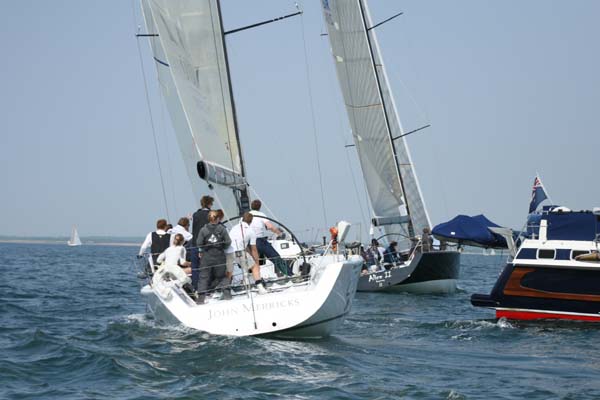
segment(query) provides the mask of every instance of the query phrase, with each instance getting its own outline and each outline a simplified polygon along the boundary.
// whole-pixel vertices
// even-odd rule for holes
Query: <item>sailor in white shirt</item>
[[[173,244],[162,253],[158,256],[157,261],[159,264],[172,265],[179,266],[183,268],[187,275],[191,273],[190,261],[186,261],[186,250],[183,245],[184,241],[183,235],[179,234],[174,234]]]
[[[184,217],[179,219],[178,224],[167,232],[167,233],[171,234],[171,240],[170,244],[172,245],[174,240],[174,236],[177,234],[181,234],[184,238],[184,242],[188,242],[192,239],[193,235],[188,231],[190,223],[188,218]]]
[[[230,230],[229,235],[231,239],[231,246],[226,250],[227,264],[227,269],[229,273],[233,274],[233,265],[236,264],[241,268],[244,275],[251,268],[254,281],[258,288],[260,294],[267,293],[260,275],[260,267],[258,261],[258,253],[256,245],[256,236],[254,230],[250,228],[254,217],[251,213],[247,212],[243,216],[241,221]]]
[[[140,248],[138,256],[142,257],[150,248],[149,261],[152,270],[157,263],[157,259],[158,255],[167,249],[170,243],[170,235],[166,232],[167,222],[165,219],[158,219],[156,226],[156,231],[148,233]]]
[[[264,218],[266,215],[260,211],[262,204],[260,200],[254,200],[251,204],[251,210],[250,212],[254,217],[250,226],[255,232],[257,239],[257,249],[260,257],[264,257],[270,260],[283,275],[291,275],[287,265],[281,258],[279,254],[268,241],[268,230],[278,235],[281,235],[282,231],[274,225],[268,220]]]
[[[278,235],[282,233],[280,229],[273,225],[269,220],[265,219],[266,215],[260,211],[252,209],[250,212],[252,215],[260,218],[254,218],[250,226],[253,230],[257,238],[264,238],[268,237],[270,231]]]

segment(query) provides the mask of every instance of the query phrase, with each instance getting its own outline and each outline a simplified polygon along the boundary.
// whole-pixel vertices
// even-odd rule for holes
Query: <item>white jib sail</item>
[[[218,3],[216,0],[142,0],[142,8],[148,33],[159,35],[150,38],[162,93],[165,99],[194,194],[199,199],[206,186],[197,173],[197,164],[200,160],[206,162],[226,175],[243,179],[242,159],[237,138],[230,84],[228,75]],[[228,217],[238,215],[238,205],[233,191],[230,187],[212,183],[212,192]]]
[[[403,131],[398,117],[378,46],[374,30],[367,30],[372,25],[365,0],[322,0],[323,8],[334,60],[338,76],[363,174],[375,217],[382,221],[395,221],[410,218],[414,229],[414,234],[420,234],[425,227],[431,227],[407,145],[403,138],[393,141],[392,138],[402,135]],[[386,233],[402,231],[407,234],[406,225],[395,225],[386,225]],[[397,157],[395,161],[394,151]]]

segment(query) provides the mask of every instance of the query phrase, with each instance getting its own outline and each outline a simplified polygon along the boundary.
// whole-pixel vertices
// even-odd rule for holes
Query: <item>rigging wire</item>
[[[304,15],[300,15],[302,36],[304,55],[305,67],[305,71],[307,82],[307,90],[309,98],[313,135],[319,180],[320,193],[323,216],[325,226],[327,226],[327,217],[324,194],[322,174],[319,151],[318,142],[316,122],[312,89],[308,59],[308,54],[305,34]]]
[[[175,214],[177,214],[177,210],[178,210],[176,198],[177,198],[174,183],[170,153],[169,141],[165,119],[165,104],[163,100],[161,103],[161,131],[163,136],[166,141],[167,165],[167,169],[169,174],[171,190],[171,193],[173,201],[173,205]],[[157,74],[157,80],[158,78],[158,72]]]
[[[146,76],[141,48],[138,37],[136,37],[136,42],[142,75],[144,83],[145,96],[150,120],[152,131],[155,152],[160,179],[165,209],[168,220],[171,220],[169,212],[169,209],[165,186],[162,169],[160,161],[156,131],[154,121]],[[139,27],[136,22],[135,4],[135,0],[132,0],[132,12],[134,27],[138,26],[138,33],[139,31]]]

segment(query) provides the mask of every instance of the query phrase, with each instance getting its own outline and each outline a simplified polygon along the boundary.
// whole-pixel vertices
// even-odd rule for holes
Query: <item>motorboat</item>
[[[512,248],[510,259],[501,273],[490,294],[472,294],[471,303],[475,306],[495,309],[496,317],[518,320],[531,320],[554,319],[588,321],[600,322],[600,258],[599,253],[600,209],[596,208],[592,211],[572,211],[565,207],[548,206],[540,213],[532,215],[529,220],[534,221],[536,225],[528,225],[526,232],[517,242],[518,246],[507,236]]]

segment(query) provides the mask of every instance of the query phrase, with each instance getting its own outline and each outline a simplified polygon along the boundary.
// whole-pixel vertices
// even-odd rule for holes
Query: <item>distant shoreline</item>
[[[67,246],[66,241],[53,240],[37,239],[0,239],[0,243],[11,244],[39,244],[62,245]],[[126,242],[84,242],[81,246],[112,246],[131,247],[140,246],[140,243]]]

